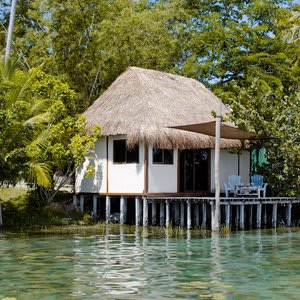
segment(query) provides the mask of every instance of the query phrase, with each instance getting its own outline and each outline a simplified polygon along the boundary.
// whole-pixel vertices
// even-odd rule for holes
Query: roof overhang
[[[239,129],[236,127],[223,123],[221,123],[220,133],[220,137],[225,139],[246,140],[259,140],[263,139],[263,137],[255,133],[250,132]],[[186,125],[168,127],[171,128],[199,133],[215,137],[216,127],[216,121],[212,121],[212,122],[201,123]]]

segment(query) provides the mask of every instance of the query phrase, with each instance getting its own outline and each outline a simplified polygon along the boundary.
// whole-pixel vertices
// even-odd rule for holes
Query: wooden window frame
[[[130,151],[127,147],[126,143],[126,139],[121,139],[119,140],[113,140],[113,164],[139,164],[140,155],[139,154],[139,145],[134,146],[137,148],[137,161],[132,162],[128,162],[128,152],[130,152]],[[115,159],[115,142],[121,142],[124,141],[125,145],[125,161],[120,162],[116,162]]]
[[[174,165],[174,150],[172,149],[170,150],[164,149],[153,147],[152,150],[152,163],[156,165]],[[155,162],[154,159],[154,149],[158,149],[162,151],[162,161],[160,162]],[[172,163],[166,163],[165,160],[165,151],[170,151],[172,154]]]

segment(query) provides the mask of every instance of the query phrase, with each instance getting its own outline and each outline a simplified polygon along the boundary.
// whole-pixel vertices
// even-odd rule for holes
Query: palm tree
[[[38,69],[28,72],[23,72],[18,70],[16,61],[10,59],[6,62],[0,62],[0,90],[2,97],[0,100],[0,109],[4,116],[6,125],[1,126],[0,131],[0,141],[2,145],[2,150],[0,156],[0,165],[3,171],[0,177],[0,184],[7,183],[14,183],[22,179],[28,182],[35,183],[41,186],[49,186],[51,183],[50,167],[37,156],[30,156],[30,149],[32,145],[36,145],[41,149],[40,153],[43,153],[44,146],[47,141],[47,124],[49,120],[49,116],[48,109],[50,104],[46,100],[40,99],[33,99],[27,92],[31,82],[35,76]]]

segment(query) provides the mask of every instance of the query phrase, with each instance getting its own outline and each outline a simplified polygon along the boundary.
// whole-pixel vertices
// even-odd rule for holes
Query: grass
[[[12,188],[0,188],[0,201],[6,202],[10,200],[24,196],[26,196],[28,189],[26,188],[19,187],[16,187]]]

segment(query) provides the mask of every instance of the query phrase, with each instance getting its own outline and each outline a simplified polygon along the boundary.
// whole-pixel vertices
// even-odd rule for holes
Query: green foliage
[[[79,1],[33,0],[18,3],[13,48],[25,68],[37,67],[43,62],[43,70],[49,74],[37,72],[40,79],[35,82],[36,87],[28,90],[28,95],[34,95],[30,101],[20,101],[4,115],[0,111],[1,131],[12,133],[0,137],[1,141],[9,141],[11,155],[6,156],[5,166],[11,175],[8,180],[18,180],[20,172],[14,158],[22,165],[28,160],[27,147],[30,143],[30,158],[35,162],[51,162],[51,170],[59,171],[59,160],[67,171],[70,161],[82,162],[83,154],[87,152],[88,137],[84,137],[80,127],[73,117],[85,109],[129,66],[137,66],[172,72],[197,79],[210,87],[233,111],[233,118],[240,126],[278,139],[258,145],[268,148],[269,171],[268,180],[273,186],[274,193],[299,193],[299,113],[299,63],[300,59],[299,30],[299,5],[292,8],[289,0],[244,1],[240,0],[203,1],[179,0],[136,1],[132,0],[83,0]],[[1,83],[0,96],[1,105],[9,105],[17,93],[22,91],[21,85],[11,78]],[[0,19],[5,28],[8,24],[8,10],[3,9]],[[0,43],[5,46],[5,30],[0,32]],[[27,126],[25,131],[18,130],[22,121]],[[30,140],[25,148],[20,146],[20,141]],[[51,123],[42,135],[39,128]],[[69,134],[73,137],[64,139]]]

